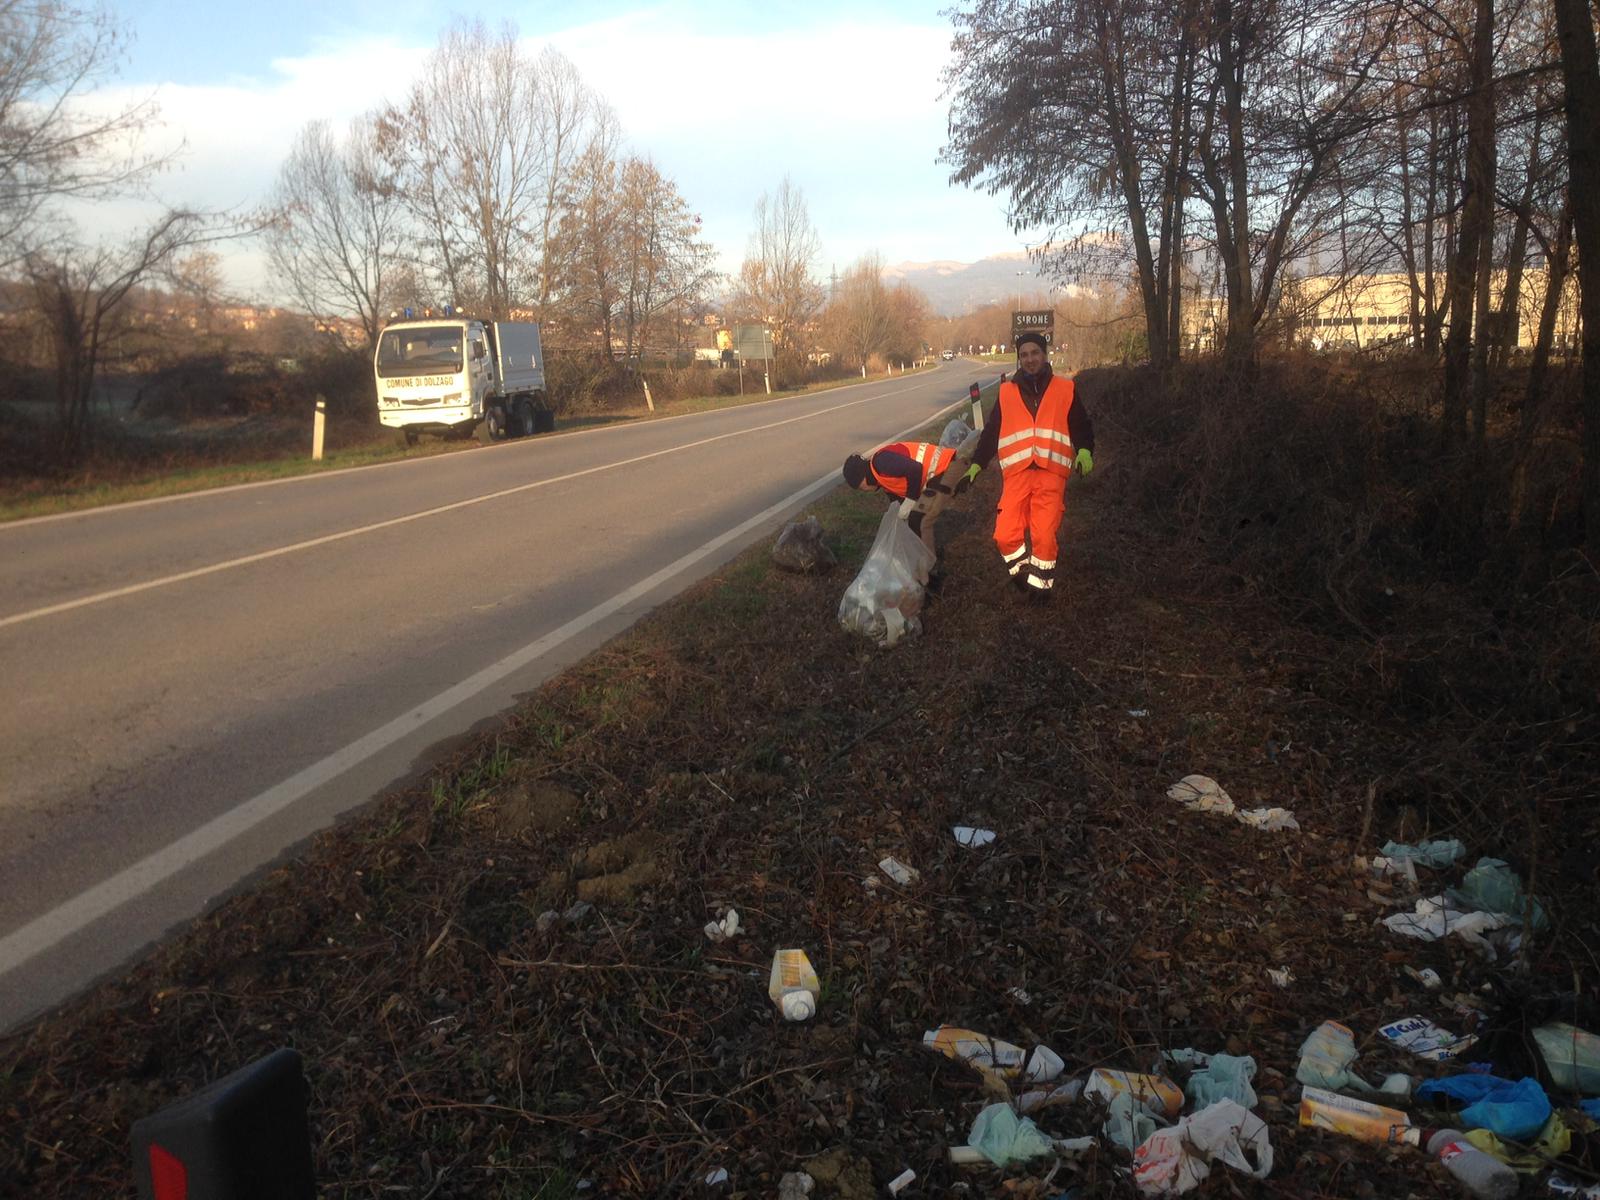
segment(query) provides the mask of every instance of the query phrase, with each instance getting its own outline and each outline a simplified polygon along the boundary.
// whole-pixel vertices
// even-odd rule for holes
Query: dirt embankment
[[[1048,1166],[1004,1172],[947,1165],[986,1098],[978,1076],[921,1048],[921,1033],[945,1021],[1058,1051],[1074,1074],[1100,1064],[1144,1069],[1163,1048],[1250,1053],[1277,1163],[1265,1184],[1220,1167],[1204,1195],[1455,1196],[1455,1185],[1416,1150],[1375,1148],[1295,1126],[1297,1047],[1329,1017],[1356,1030],[1366,1076],[1432,1070],[1379,1044],[1377,1024],[1418,1011],[1458,1030],[1463,1018],[1401,975],[1401,965],[1429,966],[1495,1013],[1487,1041],[1503,1074],[1528,1066],[1525,1026],[1551,1015],[1592,1021],[1596,982],[1595,853],[1559,788],[1595,739],[1593,714],[1543,728],[1446,701],[1474,657],[1472,604],[1442,591],[1390,613],[1391,632],[1458,629],[1432,651],[1437,670],[1374,671],[1372,639],[1324,620],[1310,626],[1273,591],[1170,539],[1124,504],[1115,420],[1105,421],[1096,474],[1070,492],[1060,594],[1048,610],[1020,604],[1005,584],[987,530],[998,481],[987,477],[944,523],[947,577],[920,640],[884,654],[845,636],[834,623],[839,597],[868,544],[879,509],[867,496],[835,495],[820,511],[842,565],[824,577],[787,576],[751,554],[547,687],[496,741],[443,766],[433,785],[382,803],[113,983],[0,1046],[0,1190],[37,1198],[126,1194],[130,1121],[279,1045],[296,1045],[308,1062],[317,1173],[326,1196],[524,1197],[699,1194],[707,1171],[728,1168],[730,1196],[776,1196],[778,1176],[812,1162],[821,1195],[874,1195],[909,1166],[923,1195],[1133,1194],[1108,1146],[1044,1186]],[[1521,976],[1484,963],[1463,945],[1402,942],[1377,924],[1396,905],[1349,864],[1386,840],[1454,836],[1533,875],[1555,921]],[[1164,793],[1191,771],[1216,777],[1241,805],[1293,810],[1301,831],[1270,833],[1184,810]],[[815,1020],[784,1024],[764,994],[769,957],[777,946],[806,947],[824,983]],[[1071,1105],[1040,1117],[1055,1137],[1095,1132],[1092,1109]],[[732,904],[744,918],[740,939],[713,946],[701,928]],[[890,854],[922,872],[914,885],[864,884]],[[994,829],[990,848],[958,847],[952,824]]]

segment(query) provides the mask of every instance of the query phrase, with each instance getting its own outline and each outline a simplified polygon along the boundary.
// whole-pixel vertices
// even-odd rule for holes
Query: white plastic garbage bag
[[[1178,1125],[1153,1132],[1134,1152],[1134,1180],[1143,1194],[1182,1194],[1195,1188],[1210,1172],[1213,1162],[1220,1162],[1260,1179],[1266,1178],[1273,1167],[1273,1152],[1266,1123],[1234,1100],[1221,1100],[1183,1119]]]
[[[942,448],[959,448],[962,444],[973,432],[971,425],[959,418],[954,418],[947,424],[940,437],[939,444]]]
[[[845,631],[862,634],[885,648],[895,646],[902,638],[921,634],[920,615],[929,574],[936,561],[934,552],[899,517],[892,505],[885,513],[864,565],[845,593],[839,609],[838,619]]]

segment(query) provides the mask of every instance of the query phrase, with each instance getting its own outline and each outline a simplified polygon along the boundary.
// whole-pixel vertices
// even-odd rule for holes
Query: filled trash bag
[[[823,543],[820,521],[814,514],[802,521],[786,523],[771,552],[775,564],[784,569],[799,572],[809,572],[825,570],[836,562],[833,552]]]
[[[939,444],[942,448],[959,448],[973,432],[972,426],[959,418],[955,418],[948,422],[940,437]]]
[[[863,635],[883,647],[892,647],[905,637],[921,635],[920,615],[929,574],[936,561],[934,552],[899,519],[896,505],[885,511],[874,542],[860,571],[845,593],[837,616],[844,630]]]

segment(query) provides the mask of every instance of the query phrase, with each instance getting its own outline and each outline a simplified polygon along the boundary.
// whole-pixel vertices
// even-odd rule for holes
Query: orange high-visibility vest
[[[1014,380],[1001,384],[999,390],[1000,423],[997,458],[1004,477],[1033,466],[1064,477],[1071,476],[1074,453],[1068,430],[1068,419],[1074,398],[1073,381],[1053,375],[1039,404],[1037,415],[1030,413]]]
[[[867,462],[874,478],[883,489],[893,495],[903,498],[907,496],[907,482],[904,478],[895,476],[881,476],[873,466],[871,459],[884,450],[892,451],[914,460],[923,468],[922,488],[926,489],[929,483],[938,478],[949,466],[955,457],[955,450],[924,442],[897,442],[878,447]]]

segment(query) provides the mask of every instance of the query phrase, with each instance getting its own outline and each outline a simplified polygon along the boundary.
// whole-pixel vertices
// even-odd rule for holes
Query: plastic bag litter
[[[1233,817],[1240,822],[1265,831],[1298,830],[1299,826],[1293,813],[1280,807],[1266,807],[1241,811],[1225,790],[1212,778],[1192,773],[1169,787],[1167,793],[1169,798],[1178,801],[1191,811],[1215,813]]]
[[[838,612],[838,621],[846,631],[863,635],[884,648],[892,647],[908,636],[921,635],[920,614],[929,573],[936,561],[934,552],[899,519],[894,506],[886,510],[871,549],[858,575],[846,590]]]
[[[1481,1128],[1467,1132],[1464,1137],[1470,1144],[1505,1163],[1520,1173],[1535,1174],[1544,1170],[1552,1160],[1564,1154],[1571,1148],[1572,1138],[1571,1132],[1558,1113],[1553,1113],[1535,1140],[1524,1149],[1507,1146],[1490,1130]]]
[[[771,556],[776,565],[784,569],[799,572],[809,572],[826,569],[836,564],[836,557],[823,541],[820,522],[814,514],[802,521],[786,523],[772,549]]]
[[[1134,1181],[1143,1194],[1182,1194],[1193,1189],[1210,1174],[1212,1166],[1219,1162],[1259,1179],[1267,1178],[1273,1166],[1273,1151],[1266,1122],[1234,1101],[1224,1099],[1184,1119],[1175,1126],[1155,1131],[1134,1153]]]
[[[1382,923],[1392,931],[1405,936],[1431,941],[1452,935],[1460,937],[1490,961],[1496,957],[1496,947],[1483,935],[1504,929],[1511,921],[1501,914],[1478,911],[1469,911],[1449,903],[1444,895],[1416,900],[1414,913],[1396,913],[1384,918]]]
[[[1114,1095],[1108,1104],[1102,1131],[1106,1139],[1132,1153],[1155,1133],[1160,1126],[1147,1107],[1143,1105],[1130,1093],[1122,1092]]]
[[[986,829],[963,826],[953,826],[952,831],[953,835],[958,844],[970,848],[980,848],[994,842],[996,835],[994,831]]]
[[[1167,793],[1168,797],[1181,803],[1190,811],[1216,812],[1231,816],[1236,814],[1236,807],[1230,796],[1215,780],[1203,775],[1190,774],[1169,787]]]
[[[966,439],[971,436],[973,429],[968,423],[959,418],[953,418],[946,426],[940,436],[939,443],[940,448],[959,448]]]
[[[1253,1057],[1222,1054],[1209,1055],[1190,1048],[1164,1052],[1164,1058],[1170,1062],[1191,1068],[1191,1073],[1183,1084],[1185,1094],[1197,1108],[1203,1108],[1223,1099],[1233,1100],[1247,1108],[1253,1108],[1258,1101],[1251,1082],[1257,1071],[1257,1064]]]
[[[1555,1087],[1588,1095],[1600,1094],[1600,1037],[1566,1023],[1554,1022],[1535,1028],[1532,1032]]]
[[[1437,869],[1449,867],[1466,852],[1463,843],[1455,839],[1429,841],[1413,845],[1389,841],[1382,847],[1381,854],[1388,859],[1408,859],[1418,864]]]
[[[1520,924],[1528,910],[1529,900],[1521,880],[1503,860],[1484,857],[1464,877],[1460,886],[1449,893],[1450,897],[1460,901],[1464,907],[1504,915]],[[1531,900],[1531,928],[1537,932],[1548,927],[1548,919],[1538,900]]]
[[[1478,1041],[1474,1034],[1455,1035],[1420,1016],[1411,1016],[1381,1026],[1378,1031],[1381,1036],[1413,1055],[1427,1061],[1442,1062],[1454,1059]]]
[[[1548,1098],[1536,1080],[1527,1078],[1514,1082],[1489,1075],[1465,1074],[1424,1082],[1416,1089],[1416,1096],[1420,1101],[1441,1095],[1466,1102],[1467,1106],[1455,1115],[1459,1128],[1472,1129],[1485,1128],[1505,1139],[1523,1140],[1541,1131],[1553,1112]]]
[[[1554,1172],[1547,1181],[1547,1187],[1553,1195],[1573,1198],[1573,1200],[1600,1200],[1600,1184],[1586,1184],[1573,1180],[1559,1172]]]
[[[1349,1069],[1358,1056],[1351,1029],[1336,1022],[1326,1021],[1310,1034],[1301,1047],[1296,1077],[1300,1083],[1336,1091],[1347,1088],[1371,1093],[1376,1089]]]
[[[969,1145],[979,1150],[995,1165],[1002,1166],[1054,1153],[1051,1139],[1041,1132],[1030,1118],[1020,1117],[1005,1103],[994,1103],[985,1108],[978,1114],[967,1140]]]
[[[1239,821],[1265,831],[1274,832],[1290,829],[1296,830],[1300,828],[1294,814],[1280,807],[1264,807],[1256,809],[1238,811],[1236,815]]]

